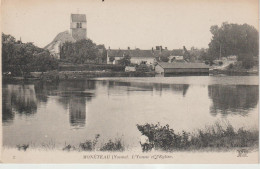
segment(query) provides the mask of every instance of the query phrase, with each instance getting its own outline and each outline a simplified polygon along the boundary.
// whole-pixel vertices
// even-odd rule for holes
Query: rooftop
[[[182,68],[209,68],[209,66],[208,66],[203,63],[172,63],[162,62],[158,62],[158,63],[161,67],[165,69]]]
[[[71,14],[71,18],[72,22],[86,22],[86,15],[84,14]]]
[[[145,50],[136,49],[132,50],[120,50],[122,49],[116,50],[112,49],[111,51],[111,49],[107,51],[108,53],[109,58],[110,56],[117,57],[123,57],[125,55],[129,55],[131,57],[153,57],[154,59],[155,55],[155,54],[159,53],[159,51]]]
[[[129,55],[131,57],[153,57],[153,58],[160,55],[165,55],[167,56],[174,55],[175,50],[161,50],[163,51],[152,49],[154,50],[148,50],[132,49],[108,49],[108,57],[123,57],[125,55]]]

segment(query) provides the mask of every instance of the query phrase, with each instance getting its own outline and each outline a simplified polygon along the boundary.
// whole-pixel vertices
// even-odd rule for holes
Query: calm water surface
[[[79,81],[64,81],[57,83],[44,83],[40,82],[24,83],[3,83],[3,112],[2,116],[3,124],[3,142],[4,146],[13,147],[19,144],[23,144],[30,143],[39,146],[43,144],[53,143],[57,146],[63,146],[65,143],[70,144],[77,145],[87,139],[93,139],[96,134],[101,134],[100,140],[104,142],[116,138],[123,138],[125,144],[130,147],[138,146],[138,141],[140,134],[135,124],[154,123],[169,124],[171,128],[178,132],[182,130],[193,131],[215,123],[217,121],[225,123],[228,122],[236,128],[244,127],[247,128],[258,128],[258,76],[226,76],[222,77],[204,76],[190,77],[163,77],[141,78],[108,78]]]

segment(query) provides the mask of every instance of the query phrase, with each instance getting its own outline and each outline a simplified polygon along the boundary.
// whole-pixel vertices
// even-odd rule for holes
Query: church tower
[[[76,41],[80,40],[85,39],[87,38],[86,21],[86,15],[84,14],[71,14],[70,27],[70,32],[72,36]]]

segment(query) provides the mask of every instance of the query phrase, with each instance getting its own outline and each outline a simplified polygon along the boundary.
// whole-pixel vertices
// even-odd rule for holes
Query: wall
[[[73,28],[71,29],[72,37],[77,41],[82,39],[86,39],[86,28]]]
[[[164,69],[159,65],[157,64],[155,67],[155,72],[158,73],[164,73]]]
[[[150,57],[144,58],[146,57],[131,57],[130,61],[132,62],[130,63],[139,64],[143,61],[146,61],[148,65],[151,64],[155,63],[154,62],[154,58]]]
[[[86,22],[71,22],[70,24],[70,28],[77,28],[77,23],[82,23],[82,28],[86,28],[87,24],[86,26]]]
[[[109,57],[107,55],[107,64],[117,64],[119,62],[117,61],[123,58],[124,57],[117,57],[113,58],[116,59],[112,62],[109,61]]]
[[[127,66],[125,68],[126,73],[127,72],[131,72],[136,71],[136,68],[135,67]]]
[[[165,69],[165,73],[208,73],[209,71],[209,69],[207,68],[172,68],[170,69]]]

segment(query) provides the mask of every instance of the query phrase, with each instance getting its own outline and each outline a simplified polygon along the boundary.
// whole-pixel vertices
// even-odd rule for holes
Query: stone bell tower
[[[87,25],[86,19],[86,15],[84,14],[71,14],[70,25],[70,32],[72,36],[76,41],[84,39],[88,38],[87,37],[87,32],[86,23]]]

